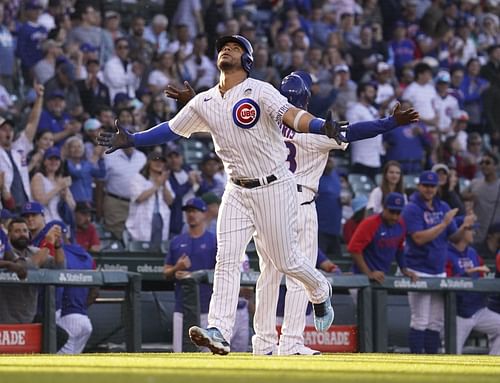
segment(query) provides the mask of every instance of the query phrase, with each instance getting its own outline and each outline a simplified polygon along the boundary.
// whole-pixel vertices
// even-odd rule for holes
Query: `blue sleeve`
[[[177,140],[181,137],[173,132],[169,126],[168,122],[164,122],[157,125],[145,131],[136,133],[133,134],[135,146],[150,146],[159,145],[169,141]]]
[[[168,254],[165,256],[164,260],[164,264],[167,265],[175,265],[177,261],[177,257],[175,256],[174,245],[175,241],[171,241],[170,243],[169,250]]]
[[[320,268],[320,266],[324,261],[328,260],[328,259],[321,249],[318,248],[318,252],[316,264],[316,268]]]
[[[406,225],[407,231],[408,234],[412,234],[416,232],[424,230],[423,219],[422,215],[419,208],[415,204],[411,203],[406,206],[403,211],[403,219]]]
[[[91,169],[91,175],[96,178],[100,178],[98,179],[104,178],[106,174],[106,170],[104,161],[102,158],[98,160],[97,165],[98,166],[93,166]]]
[[[352,142],[365,139],[374,137],[380,134],[385,133],[397,127],[398,126],[394,117],[390,117],[381,119],[369,121],[364,121],[350,124],[346,136],[347,142]]]
[[[402,249],[398,249],[396,255],[396,260],[400,269],[404,269],[407,267],[406,262],[406,258],[403,250]]]

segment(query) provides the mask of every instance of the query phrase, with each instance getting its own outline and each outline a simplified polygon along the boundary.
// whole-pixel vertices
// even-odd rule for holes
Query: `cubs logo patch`
[[[248,129],[253,127],[258,121],[260,117],[260,108],[258,104],[252,99],[248,98],[244,98],[236,103],[233,108],[232,115],[234,123],[239,127],[244,129]]]

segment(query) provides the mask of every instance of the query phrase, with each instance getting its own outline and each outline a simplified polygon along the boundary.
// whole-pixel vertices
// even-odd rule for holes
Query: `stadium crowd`
[[[472,245],[479,256],[474,267],[498,257],[500,241],[500,185],[498,159],[500,140],[500,2],[496,0],[191,0],[150,2],[153,7],[142,7],[142,2],[131,0],[125,2],[133,12],[120,12],[125,1],[11,0],[0,2],[0,179],[2,221],[10,239],[24,218],[36,246],[47,247],[53,257],[66,240],[76,242],[82,249],[63,246],[71,253],[104,251],[111,246],[133,251],[137,243],[149,243],[148,250],[172,253],[178,237],[192,231],[185,209],[203,213],[208,233],[215,233],[218,206],[227,180],[209,136],[200,135],[171,144],[138,150],[132,147],[107,155],[95,141],[100,130],[114,130],[114,119],[131,131],[143,131],[174,116],[182,105],[163,95],[168,84],[182,89],[187,80],[197,93],[216,85],[215,42],[218,36],[240,34],[254,45],[254,63],[249,76],[278,86],[283,78],[294,70],[306,70],[312,77],[310,112],[323,118],[330,109],[336,119],[357,122],[390,115],[399,100],[404,108],[413,107],[421,114],[419,123],[397,128],[383,136],[352,143],[346,152],[333,151],[322,178],[317,199],[320,249],[334,262],[348,251],[359,255],[364,249],[350,241],[367,216],[383,214],[387,197],[392,193],[401,193],[405,204],[414,200],[431,169],[436,195],[452,209],[458,208],[457,217],[476,215],[475,235],[461,244],[466,247]],[[193,268],[181,254],[166,259],[167,275]],[[46,259],[36,267],[70,267]],[[64,230],[55,232],[49,222],[58,221]],[[450,275],[461,274],[451,259]],[[365,268],[370,277],[378,281],[381,275]],[[474,271],[479,276],[490,271],[483,267]],[[73,294],[83,306],[81,291]],[[391,209],[402,211],[391,202]],[[82,350],[79,344],[70,350]],[[6,249],[9,241],[2,237]]]

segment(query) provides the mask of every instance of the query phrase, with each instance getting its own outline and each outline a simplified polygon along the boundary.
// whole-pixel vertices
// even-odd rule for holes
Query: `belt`
[[[126,202],[130,202],[130,199],[122,197],[119,196],[108,192],[106,194],[111,197],[115,199],[116,199]]]
[[[250,189],[265,185],[273,182],[277,180],[277,177],[274,175],[270,175],[264,178],[266,182],[262,182],[262,180],[258,178],[250,179],[239,179],[231,178],[231,181],[235,184],[244,188],[246,188]]]
[[[311,204],[315,201],[316,197],[316,194],[312,199],[312,200],[301,203],[301,207],[303,205],[307,205]],[[305,187],[303,185],[299,184],[297,184],[297,190],[298,192],[302,192]]]

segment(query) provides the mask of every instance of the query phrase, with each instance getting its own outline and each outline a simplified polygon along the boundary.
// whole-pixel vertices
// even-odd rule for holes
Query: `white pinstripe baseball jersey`
[[[196,132],[210,132],[213,138],[216,152],[223,162],[226,171],[231,178],[256,178],[263,177],[273,174],[280,178],[290,174],[286,168],[286,148],[281,144],[283,139],[278,127],[281,123],[283,115],[292,105],[270,84],[249,78],[230,89],[222,96],[217,86],[194,97],[169,123],[171,128],[176,134],[187,137]]]
[[[319,180],[322,174],[327,161],[330,150],[335,149],[346,150],[348,143],[337,144],[335,140],[322,135],[298,133],[282,124],[280,128],[285,139],[285,145],[288,150],[287,162],[290,170],[295,176],[297,184],[303,185],[316,193],[318,189]]]

